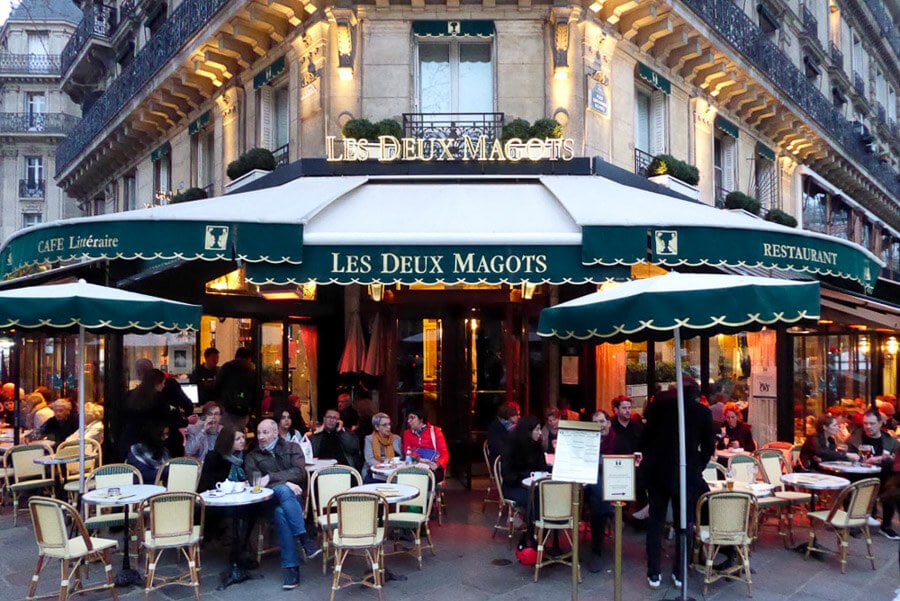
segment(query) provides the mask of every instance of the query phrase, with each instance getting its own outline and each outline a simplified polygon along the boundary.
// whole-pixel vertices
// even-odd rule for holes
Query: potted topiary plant
[[[270,150],[258,147],[249,150],[228,165],[226,172],[228,176],[232,181],[226,185],[226,193],[231,192],[275,169],[277,165],[277,161]]]
[[[509,140],[515,138],[526,140],[530,137],[531,127],[530,123],[526,120],[519,118],[517,118],[504,125],[502,129],[500,138],[501,142],[505,143]]]
[[[796,218],[780,209],[774,208],[769,210],[765,216],[765,220],[794,228],[799,224]]]
[[[550,118],[538,119],[531,127],[529,134],[529,138],[546,139],[558,139],[563,137],[563,131],[562,126],[557,120]]]
[[[667,154],[658,154],[652,160],[648,168],[648,178],[652,181],[669,189],[695,200],[699,200],[699,190],[696,186],[699,180],[699,171],[696,167]]]
[[[169,200],[169,204],[173,204],[208,198],[208,194],[204,189],[197,187],[192,187],[176,194]]]
[[[726,209],[740,209],[745,211],[754,215],[759,215],[761,204],[757,199],[739,191],[731,191],[725,198],[724,204]]]
[[[353,118],[346,122],[342,129],[342,133],[343,137],[347,138],[372,140],[376,140],[378,136],[376,127],[370,120],[363,118]]]

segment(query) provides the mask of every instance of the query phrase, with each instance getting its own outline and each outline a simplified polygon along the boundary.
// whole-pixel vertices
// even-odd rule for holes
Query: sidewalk
[[[480,513],[483,491],[447,490],[448,513],[443,526],[432,526],[437,555],[426,554],[421,572],[411,556],[388,557],[385,562],[395,573],[408,576],[408,581],[388,582],[383,592],[385,601],[567,601],[571,599],[571,571],[559,565],[542,570],[539,582],[533,583],[533,570],[519,565],[500,531],[492,541],[490,528],[496,518],[496,505],[489,505],[487,514]],[[900,572],[898,568],[898,542],[874,535],[877,570],[873,571],[865,557],[850,557],[846,574],[842,575],[837,556],[805,560],[801,554],[785,549],[773,528],[765,528],[753,552],[754,581],[752,601],[900,601]],[[224,591],[217,591],[218,573],[226,564],[226,551],[216,542],[209,542],[202,549],[201,599],[212,601],[275,598],[329,599],[332,570],[323,576],[320,558],[301,568],[301,585],[297,590],[281,590],[281,572],[277,556],[266,556],[258,572],[265,578],[235,585]],[[18,527],[13,528],[10,507],[5,506],[0,517],[0,599],[24,599],[36,562],[36,548],[29,518],[22,513]],[[661,589],[650,590],[645,580],[644,535],[625,524],[623,533],[624,601],[656,601],[679,597],[666,572]],[[584,568],[578,595],[579,600],[613,599],[613,542],[607,541],[605,552],[606,571],[595,575]],[[746,584],[721,581],[710,585],[708,600],[748,599]],[[336,600],[375,600],[378,592],[355,585],[337,592]],[[38,593],[49,593],[59,588],[58,569],[55,561],[44,570]],[[192,599],[194,591],[187,587],[168,587],[152,593],[150,599]],[[692,572],[689,581],[689,595],[703,600],[701,575]],[[143,600],[142,588],[118,589],[122,601]],[[853,539],[850,553],[859,553],[865,549],[863,539]],[[673,540],[664,547],[664,567],[670,566]],[[100,592],[75,597],[79,599],[110,599],[110,595]],[[344,569],[356,574],[363,564],[350,559]],[[797,527],[794,534],[798,543],[806,540],[807,528]],[[835,548],[834,536],[823,537],[822,544]],[[102,575],[99,570],[91,568],[91,582]],[[118,554],[114,562],[116,572],[122,562]]]

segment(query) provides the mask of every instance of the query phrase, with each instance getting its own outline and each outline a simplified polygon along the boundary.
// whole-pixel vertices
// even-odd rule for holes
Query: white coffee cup
[[[232,488],[232,492],[236,493],[240,493],[244,491],[245,490],[245,486],[244,482],[232,482],[233,487]]]
[[[234,488],[236,483],[231,481],[225,480],[227,481],[219,482],[216,485],[216,490],[220,492],[226,493],[230,493],[234,491]]]
[[[545,471],[535,471],[530,474],[532,479],[534,480],[542,478],[549,476],[549,473]]]

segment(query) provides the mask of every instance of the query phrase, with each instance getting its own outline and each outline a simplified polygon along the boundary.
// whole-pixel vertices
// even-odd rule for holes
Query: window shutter
[[[723,180],[722,185],[725,190],[729,191],[735,191],[736,187],[735,171],[737,160],[736,161],[737,145],[734,139],[727,136],[723,137]]]
[[[287,87],[282,87],[275,91],[275,124],[274,144],[275,148],[279,148],[289,143],[289,96]]]
[[[650,154],[654,155],[667,152],[667,95],[660,90],[654,90],[651,97],[651,118],[650,141]]]
[[[273,89],[269,86],[262,86],[259,91],[259,115],[260,137],[259,142],[261,147],[272,150],[273,148]]]
[[[635,148],[643,151],[649,153],[651,152],[650,143],[650,108],[649,96],[642,91],[637,91],[635,97]]]

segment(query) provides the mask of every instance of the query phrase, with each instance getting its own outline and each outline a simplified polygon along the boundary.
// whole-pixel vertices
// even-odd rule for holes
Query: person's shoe
[[[868,526],[879,527],[882,525],[882,522],[874,517],[870,516],[867,519],[867,524]]]
[[[588,562],[588,571],[592,573],[598,573],[602,571],[602,566],[601,555],[595,551],[590,554]]]
[[[883,536],[891,540],[900,540],[900,535],[896,531],[889,527],[879,527],[879,533]]]
[[[283,568],[283,590],[291,590],[297,588],[299,585],[299,568],[295,566],[296,567]]]
[[[318,545],[315,539],[307,534],[304,534],[299,537],[301,545],[308,561],[315,558],[322,554],[322,550]]]
[[[647,579],[648,580],[648,584],[651,589],[658,589],[661,584],[661,578],[659,574],[655,574],[653,575],[649,575]]]
[[[682,586],[682,582],[680,578],[674,573],[673,572],[671,576],[673,584],[675,587],[680,589]]]

